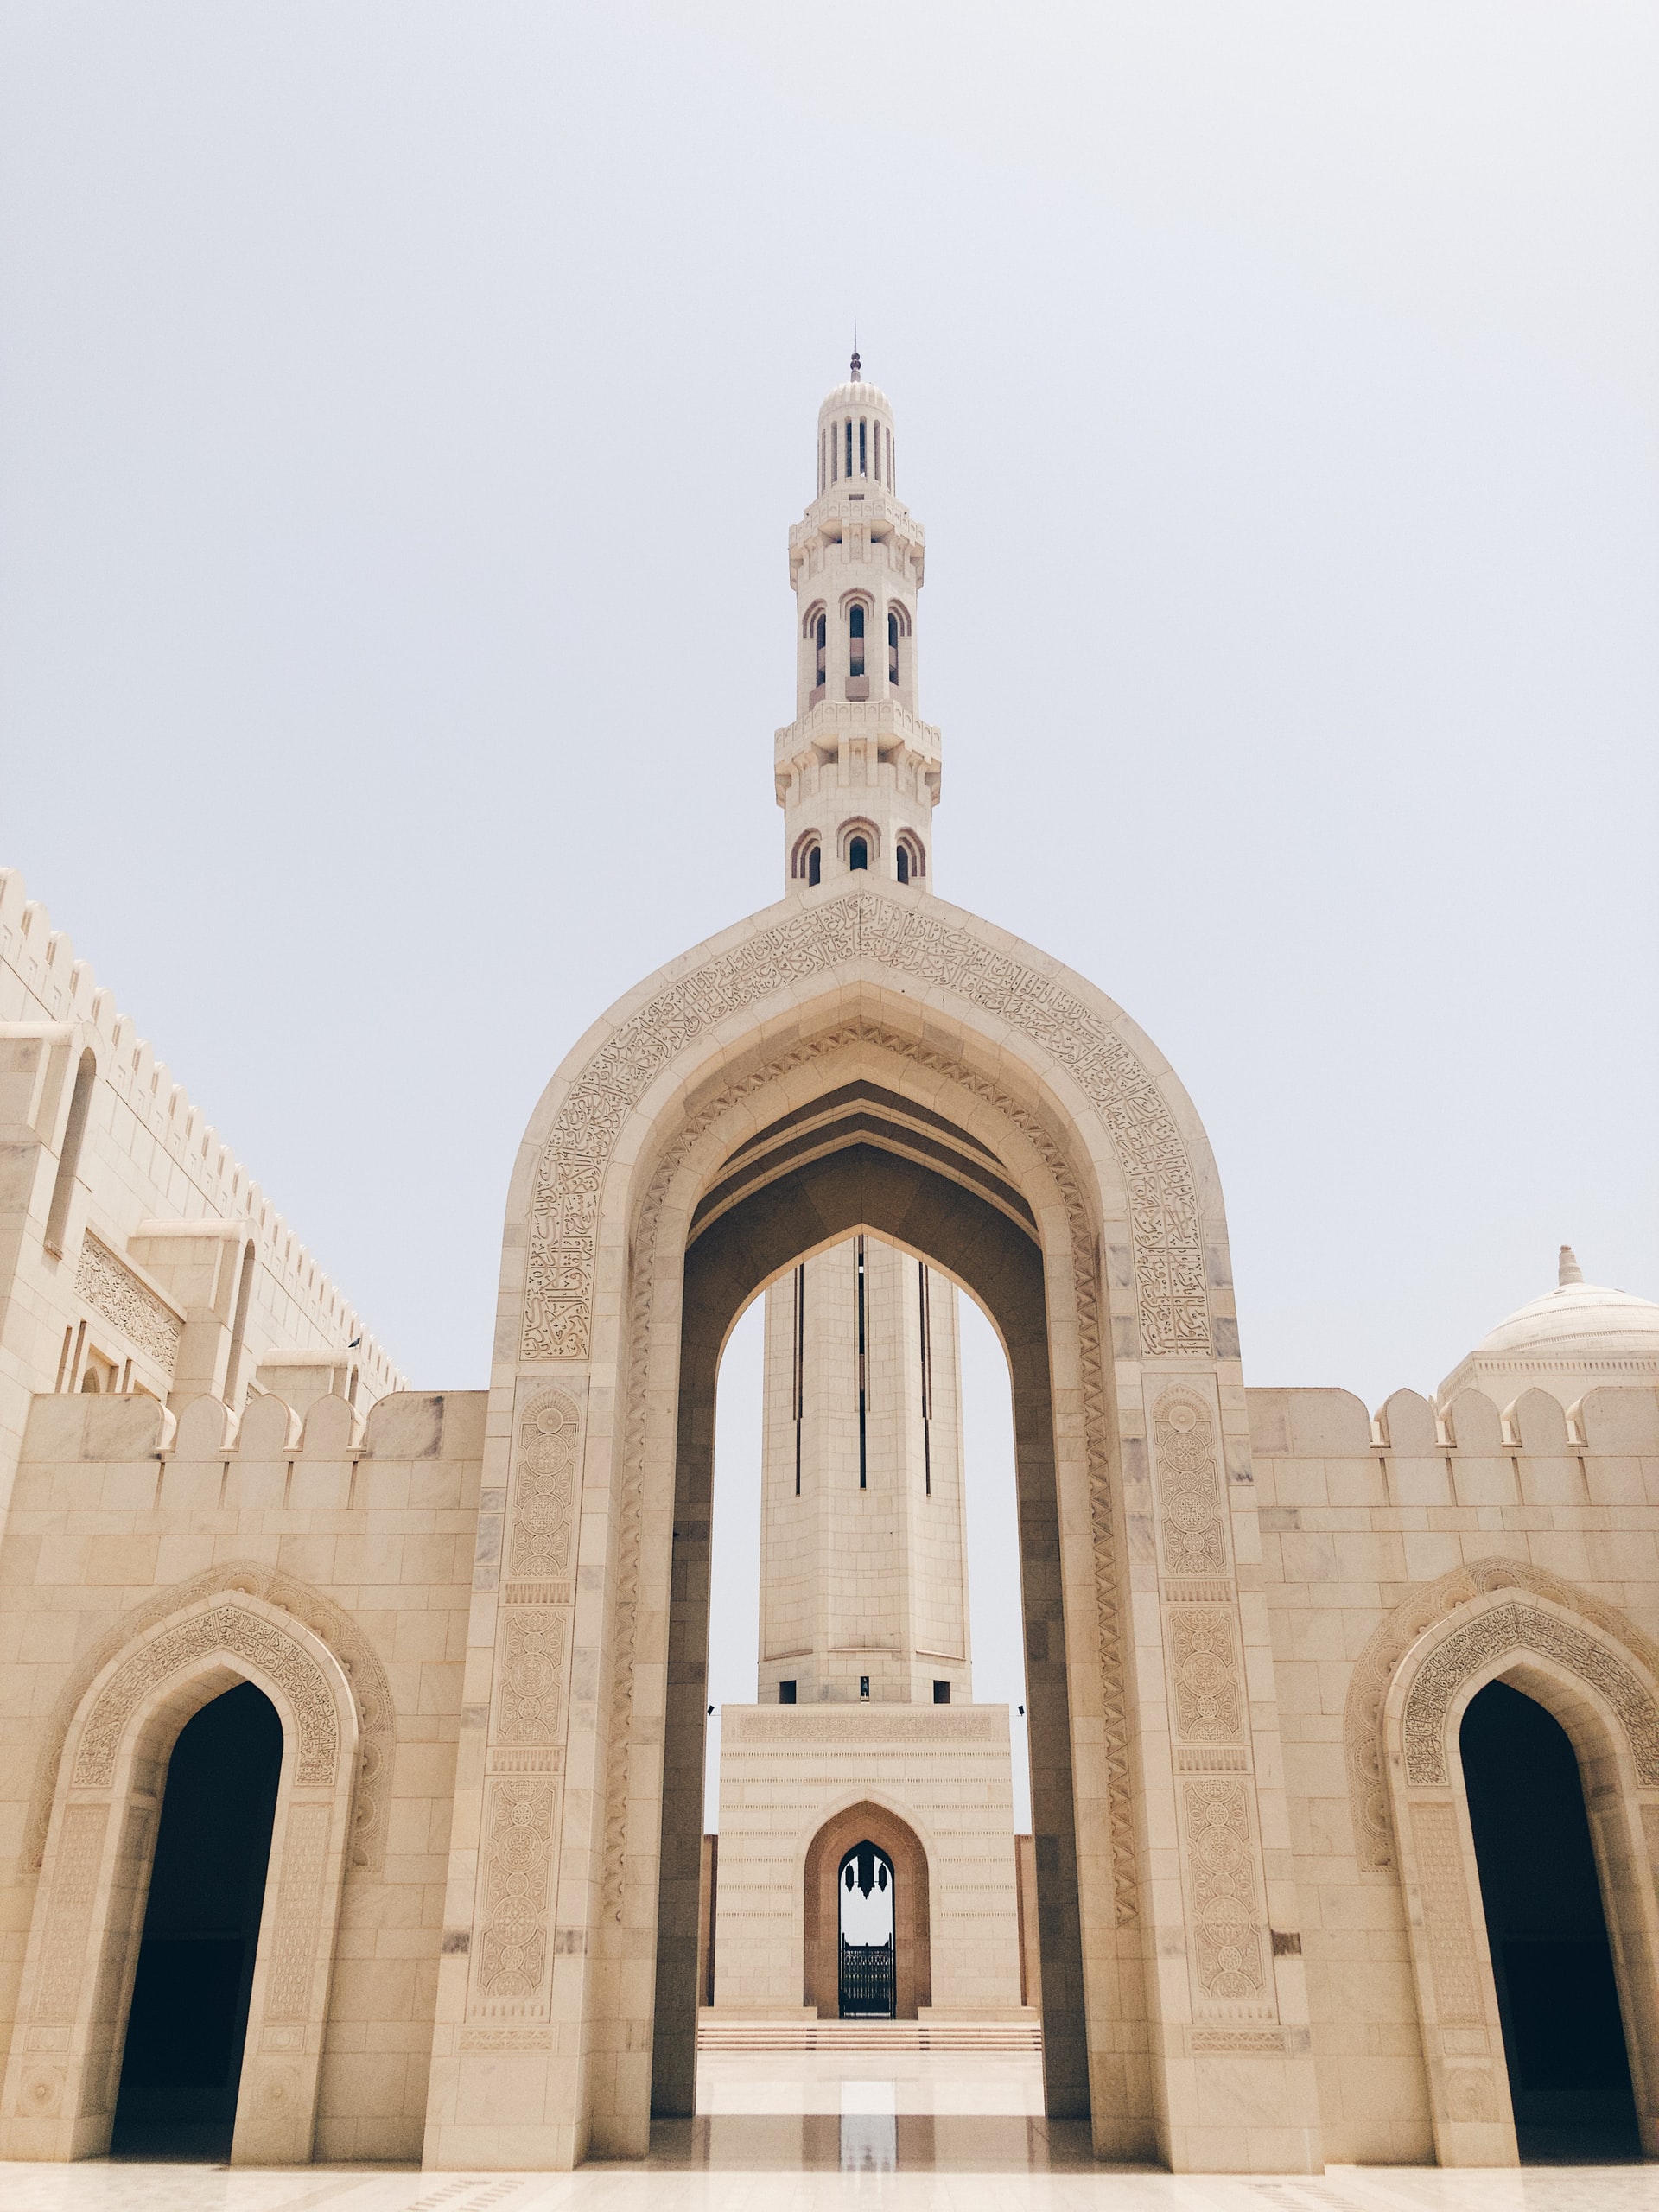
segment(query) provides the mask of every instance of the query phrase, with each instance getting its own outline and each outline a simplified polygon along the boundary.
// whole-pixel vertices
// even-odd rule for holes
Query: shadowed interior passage
[[[128,2027],[111,2147],[116,2155],[222,2158],[230,2152],[283,1750],[282,1725],[271,1703],[256,1686],[246,1682],[208,1703],[181,1730],[169,1762]]]
[[[1523,2161],[1545,2158],[1633,2159],[1642,2157],[1622,2017],[1577,1758],[1567,1732],[1544,1707],[1503,1682],[1492,1682],[1472,1700],[1462,1722],[1461,1752],[1503,2028],[1520,2153]]]

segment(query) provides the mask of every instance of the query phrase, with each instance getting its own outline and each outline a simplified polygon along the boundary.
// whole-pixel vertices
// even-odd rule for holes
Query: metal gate
[[[896,1964],[893,1869],[889,1856],[867,1840],[853,1847],[842,1859],[837,1882],[839,1937],[839,2012],[842,2018],[893,2018],[896,2012]]]

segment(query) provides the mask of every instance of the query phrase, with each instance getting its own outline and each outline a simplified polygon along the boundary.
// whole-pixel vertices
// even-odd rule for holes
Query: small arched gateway
[[[1435,1619],[1400,1660],[1382,1711],[1382,1741],[1427,2064],[1437,2154],[1444,2164],[1512,2164],[1520,2154],[1616,2147],[1625,2133],[1650,2155],[1659,2149],[1659,1920],[1649,1853],[1659,1828],[1659,1687],[1643,1656],[1605,1622],[1576,1613],[1557,1598],[1509,1578]],[[1576,2050],[1563,2052],[1548,1992],[1566,1971],[1579,2014]],[[1527,1807],[1524,1835],[1503,1815]]]
[[[94,2157],[109,2149],[118,2101],[138,2127],[157,2117],[157,2090],[168,2121],[191,2120],[179,2090],[200,2089],[199,2123],[230,2122],[234,2163],[288,2164],[310,2158],[359,1742],[358,1712],[340,1662],[312,1629],[251,1592],[225,1588],[203,1596],[137,1632],[99,1672],[77,1704],[58,1765],[3,2096],[3,2154],[22,2159]],[[192,1917],[188,1866],[171,1865],[159,1916],[149,1915],[158,1832],[168,1843],[167,1778],[177,1745],[217,1703],[251,1689],[281,1732],[273,1802],[264,1774],[249,1775],[246,1834],[234,1839],[244,1881],[257,1885],[256,1899],[232,1899],[238,1921],[201,1930]],[[162,1957],[168,1939],[206,1935],[220,1945],[213,1967]],[[134,2069],[123,2067],[135,2000],[141,2030],[163,2039]],[[235,1887],[237,1869],[215,1863],[195,1869]],[[193,2035],[196,2044],[183,2053],[166,2039]],[[170,1840],[188,1859],[191,1837]]]

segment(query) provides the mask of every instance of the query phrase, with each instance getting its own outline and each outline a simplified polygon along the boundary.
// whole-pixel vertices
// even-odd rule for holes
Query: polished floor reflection
[[[864,2052],[765,2056],[706,2053],[700,2062],[698,2117],[658,2126],[645,2162],[589,2165],[571,2175],[422,2173],[411,2169],[250,2169],[100,2161],[68,2165],[0,2165],[0,2212],[831,2212],[831,2208],[892,2208],[892,2212],[1659,2212],[1659,2165],[1452,2172],[1423,2168],[1332,2168],[1321,2177],[1173,2177],[1155,2170],[1095,2165],[1084,2129],[1042,2118],[1039,2063],[1034,2056]]]

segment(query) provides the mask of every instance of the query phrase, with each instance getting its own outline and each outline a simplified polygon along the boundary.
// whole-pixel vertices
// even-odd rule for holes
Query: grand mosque
[[[512,1176],[488,1388],[435,1390],[406,1376],[14,874],[0,875],[0,2158],[196,2154],[244,2164],[417,2160],[434,2169],[551,2169],[647,2153],[653,2124],[694,2113],[700,2052],[786,2048],[836,2031],[1039,2052],[1046,2115],[1084,2126],[1096,2158],[1219,2173],[1319,2174],[1328,2162],[1500,2166],[1532,2156],[1659,2155],[1659,1305],[1590,1282],[1567,1247],[1513,1315],[1447,1360],[1436,1395],[1258,1387],[1242,1363],[1220,1173],[1193,1103],[1146,1032],[1094,983],[939,895],[934,837],[944,747],[918,695],[925,533],[897,490],[904,457],[892,406],[855,359],[819,410],[788,556],[797,692],[772,759],[783,829],[780,898],[641,982],[563,1053],[531,1116]],[[731,1328],[757,1297],[766,1307],[760,1617],[753,1700],[721,1712],[718,1835],[704,1834],[716,1377]],[[1007,1351],[1014,1410],[1027,1727],[976,1696],[968,1597],[958,1306],[971,1297]],[[1015,1833],[1014,1743],[1029,1763],[1030,1833]]]

